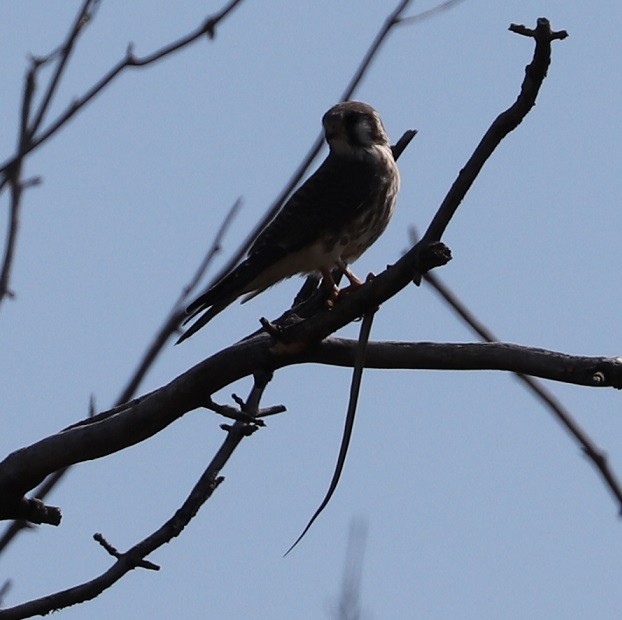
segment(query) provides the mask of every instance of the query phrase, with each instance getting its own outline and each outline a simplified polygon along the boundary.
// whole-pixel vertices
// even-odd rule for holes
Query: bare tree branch
[[[453,184],[423,237],[423,242],[440,240],[445,229],[475,179],[490,156],[502,140],[519,125],[534,105],[541,86],[547,74],[551,56],[551,41],[558,39],[564,39],[568,34],[564,31],[555,32],[551,30],[549,19],[539,17],[535,30],[513,25],[509,29],[516,33],[521,28],[521,33],[533,38],[536,44],[532,62],[525,68],[525,75],[518,98],[512,106],[498,116],[485,134]]]
[[[175,303],[170,312],[148,347],[126,386],[121,392],[112,411],[123,410],[127,405],[169,338],[177,331],[183,315],[187,297],[192,294],[213,259],[220,251],[223,238],[227,230],[241,206],[241,199],[238,199],[231,208],[225,218],[204,258]],[[28,527],[29,522],[39,523],[43,517],[46,523],[53,519],[60,524],[61,514],[58,508],[44,506],[43,501],[64,477],[70,467],[65,467],[49,476],[35,492],[33,500],[26,500],[19,505],[23,515],[8,526],[0,537],[0,554],[20,531]],[[86,422],[96,421],[92,398],[89,417]],[[264,425],[259,420],[257,425]]]
[[[76,99],[46,128],[37,133],[53,101],[70,57],[85,26],[93,19],[94,11],[100,0],[84,0],[64,43],[44,58],[33,58],[24,84],[17,152],[0,165],[0,193],[8,183],[11,190],[9,220],[2,264],[0,268],[0,303],[7,297],[13,296],[9,283],[17,239],[22,192],[27,185],[34,185],[32,181],[27,184],[20,180],[25,157],[48,140],[80,110],[99,94],[121,73],[129,67],[144,67],[152,64],[187,46],[206,35],[211,39],[215,36],[216,26],[243,0],[232,0],[217,13],[207,19],[201,26],[191,33],[151,54],[141,58],[134,56],[130,46],[122,60],[81,97]],[[32,104],[36,86],[37,73],[41,67],[57,58],[57,65],[32,121],[30,122]]]
[[[215,38],[216,28],[243,0],[230,0],[219,12],[211,16],[192,32],[169,44],[147,55],[140,57],[135,56],[130,44],[124,57],[84,94],[76,99],[53,121],[35,137],[34,134],[28,144],[21,146],[16,153],[0,165],[0,175],[4,174],[13,166],[26,155],[37,148],[51,137],[60,129],[79,111],[98,95],[116,78],[128,68],[141,68],[155,63],[167,57],[206,36],[211,39]],[[62,67],[55,74],[55,80],[49,90],[50,95],[47,105],[51,101],[65,64],[68,58],[68,53],[66,59],[64,54],[61,58]],[[82,28],[72,28],[67,41],[62,49],[68,48],[72,49]],[[80,11],[79,15],[91,5],[96,3],[92,0],[86,0]],[[39,123],[45,112],[45,109],[40,109],[38,117]]]
[[[21,178],[23,163],[21,158],[6,170],[4,177],[10,188],[10,198],[9,221],[2,265],[0,269],[0,305],[6,297],[12,297],[13,293],[10,288],[10,276],[14,258],[20,217],[22,193],[25,185]],[[35,70],[31,67],[27,74],[22,100],[18,143],[20,149],[29,143],[28,123],[32,109],[32,103],[36,86]]]
[[[103,456],[137,443],[158,432],[187,412],[204,405],[211,394],[237,379],[254,373],[257,368],[276,369],[290,364],[311,361],[335,362],[338,353],[347,347],[335,347],[335,341],[319,342],[337,329],[374,308],[409,284],[416,267],[421,273],[449,259],[441,246],[429,243],[443,229],[462,198],[449,190],[454,198],[445,200],[440,208],[442,227],[433,223],[439,220],[438,212],[425,237],[428,245],[417,244],[397,263],[340,302],[330,311],[323,311],[308,319],[284,329],[277,344],[267,335],[259,335],[227,348],[194,367],[167,385],[110,415],[102,414],[84,423],[42,440],[7,457],[0,465],[0,518],[19,516],[24,494],[42,481],[46,475],[74,463]],[[528,349],[506,345],[501,355],[497,345],[427,345],[428,358],[425,368],[456,368],[456,360],[462,361],[458,368],[499,368],[589,385],[620,385],[620,361],[603,358],[582,358],[583,366],[577,358],[535,350],[526,355]],[[545,67],[539,71],[527,71],[529,87],[523,83],[518,107],[525,115],[534,104],[526,93],[536,95],[549,63],[541,58],[543,47],[550,52],[551,31],[545,19],[540,21],[533,66]],[[384,343],[376,347],[369,343],[367,364],[374,366],[372,352],[385,359],[386,367],[417,367],[411,348],[422,345]],[[326,356],[326,348],[333,344],[332,355]],[[525,106],[524,96],[532,102]]]
[[[328,504],[337,487],[345,462],[353,430],[363,372],[365,365],[365,358],[375,312],[372,310],[365,315],[362,322],[353,365],[353,375],[350,388],[350,394],[342,439],[334,472],[327,491],[322,501],[299,536],[284,554],[286,556],[296,547]]]
[[[43,59],[32,58],[32,70],[35,71],[40,66],[55,58],[58,58],[57,66],[50,80],[46,91],[41,101],[32,123],[28,127],[29,138],[31,138],[39,128],[57,91],[66,67],[79,37],[84,29],[94,18],[94,12],[99,4],[99,0],[84,0],[77,14],[64,43],[56,50]]]
[[[562,425],[579,444],[583,452],[592,462],[600,474],[605,484],[609,489],[617,501],[620,514],[622,515],[622,486],[610,466],[606,455],[576,421],[571,414],[555,397],[552,393],[532,377],[522,373],[515,373],[518,379],[537,397],[544,403]],[[484,341],[491,343],[499,341],[489,328],[482,324],[445,284],[434,274],[428,273],[424,278],[458,314]],[[597,381],[605,378],[600,370],[596,370],[593,378]]]
[[[361,620],[362,614],[360,602],[363,561],[367,536],[367,524],[365,520],[353,518],[350,524],[345,566],[343,576],[341,593],[334,612],[335,620]]]
[[[169,520],[164,523],[160,528],[125,552],[120,552],[99,533],[94,535],[95,540],[111,555],[118,560],[107,571],[95,578],[82,584],[8,609],[0,610],[0,620],[17,620],[37,615],[42,615],[93,599],[113,585],[130,571],[136,568],[145,568],[151,570],[159,570],[158,566],[145,559],[148,555],[180,534],[224,479],[219,473],[243,439],[251,435],[259,428],[255,422],[237,421],[231,426],[222,425],[227,434],[222,445],[182,505]],[[241,403],[241,409],[248,415],[254,418],[265,414],[269,415],[282,407],[272,407],[267,410],[261,410],[259,406],[262,395],[272,376],[270,372],[259,370],[255,372],[255,381],[247,400]]]
[[[496,342],[489,343],[369,342],[367,349],[365,367],[383,369],[442,370],[481,371],[488,370],[516,372],[564,383],[592,387],[610,387],[622,390],[622,358],[575,356],[564,353],[513,344]],[[347,367],[353,367],[357,340],[330,338],[309,350],[303,357],[304,361]]]
[[[239,379],[254,374],[259,367],[274,370],[290,365],[310,362],[353,367],[358,341],[330,338],[303,351],[289,351],[280,347],[267,335],[260,335],[218,352],[159,389],[112,415],[100,414],[95,421],[89,420],[14,452],[0,463],[0,518],[21,518],[20,505],[24,494],[36,486],[49,474],[66,466],[108,455],[149,438],[188,412],[207,405],[209,395]],[[424,343],[370,342],[367,347],[365,367],[370,368],[460,370],[501,370],[524,373],[566,383],[596,387],[622,388],[622,358],[574,356],[546,350],[501,343],[450,344]]]
[[[119,406],[132,398],[153,363],[173,334],[179,332],[179,326],[185,315],[185,308],[188,302],[188,298],[192,295],[207,271],[216,255],[221,251],[222,240],[242,205],[242,200],[238,199],[229,210],[215,236],[202,261],[189,281],[184,287],[179,297],[172,307],[167,318],[163,322],[143,356],[125,388],[123,389],[116,402]]]

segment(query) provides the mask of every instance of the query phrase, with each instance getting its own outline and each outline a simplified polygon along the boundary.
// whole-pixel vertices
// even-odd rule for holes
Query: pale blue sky
[[[367,371],[345,475],[330,505],[292,555],[281,558],[322,499],[335,463],[348,396],[349,370],[313,366],[281,370],[267,390],[264,405],[283,403],[289,410],[243,444],[223,473],[227,479],[182,536],[149,558],[162,566],[161,572],[136,571],[93,602],[61,613],[67,618],[324,618],[339,591],[349,523],[354,515],[369,522],[361,601],[367,618],[618,618],[621,605],[622,528],[615,504],[588,461],[550,415],[509,374]],[[246,1],[221,27],[214,42],[201,42],[150,69],[125,74],[28,162],[27,175],[42,175],[45,184],[26,193],[13,282],[16,298],[3,304],[0,317],[2,456],[86,416],[90,393],[102,410],[112,404],[147,343],[205,251],[229,206],[241,195],[245,206],[227,238],[219,266],[258,221],[319,132],[321,116],[337,99],[382,22],[397,1]],[[614,3],[534,0],[466,1],[456,9],[394,33],[355,97],[378,108],[394,141],[411,126],[421,132],[400,160],[403,184],[397,212],[386,235],[356,264],[356,272],[380,271],[407,247],[409,225],[426,226],[459,170],[494,117],[513,102],[533,50],[532,41],[507,31],[511,21],[533,26],[541,15],[571,36],[554,44],[552,66],[535,109],[489,161],[445,234],[455,259],[438,273],[503,340],[580,354],[621,354],[618,252],[622,239],[621,8]],[[111,560],[90,537],[98,530],[122,550],[148,534],[175,511],[223,439],[216,415],[194,411],[145,444],[75,469],[48,501],[63,508],[63,525],[22,535],[3,557],[1,576],[14,579],[8,605],[76,584],[106,570]],[[224,1],[103,0],[97,18],[81,40],[66,77],[56,111],[86,89],[122,56],[129,40],[142,55],[193,29]],[[0,136],[2,159],[12,151],[27,52],[43,55],[62,40],[78,3],[30,1],[3,3],[0,9],[3,124]],[[234,306],[185,344],[167,348],[140,390],[152,390],[256,327],[258,316],[277,316],[301,284],[293,279],[243,306]],[[430,289],[412,287],[384,305],[373,326],[374,340],[470,341],[474,339]],[[622,472],[621,394],[614,391],[548,384]],[[225,403],[233,390],[245,396],[251,384],[246,380],[216,396]],[[415,1],[411,14],[432,5]]]

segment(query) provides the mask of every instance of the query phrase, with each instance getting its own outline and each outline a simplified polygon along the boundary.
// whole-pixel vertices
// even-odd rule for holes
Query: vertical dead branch
[[[365,361],[366,352],[375,313],[374,311],[370,311],[363,318],[354,362],[353,375],[350,388],[350,394],[342,438],[337,461],[330,484],[325,496],[300,535],[284,554],[285,557],[296,547],[328,504],[337,487],[345,462],[353,430]]]

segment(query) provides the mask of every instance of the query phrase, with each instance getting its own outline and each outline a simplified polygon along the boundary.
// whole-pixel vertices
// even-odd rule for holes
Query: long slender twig
[[[465,0],[446,0],[438,5],[429,9],[423,11],[415,15],[406,17],[401,17],[398,21],[400,25],[409,25],[426,20],[440,13],[451,9],[464,1]]]
[[[188,46],[206,36],[211,39],[215,38],[216,28],[243,0],[230,0],[221,10],[208,18],[199,26],[195,30],[173,42],[153,52],[142,57],[136,56],[133,52],[132,45],[128,46],[125,56],[85,93],[76,99],[53,121],[27,144],[21,148],[12,156],[0,165],[0,175],[4,174],[12,166],[26,155],[40,146],[60,130],[75,114],[81,110],[123,72],[129,68],[142,68],[157,62]],[[76,40],[68,39],[73,44]],[[45,110],[41,110],[41,117]],[[81,31],[77,30],[76,36]]]
[[[516,377],[544,403],[560,423],[579,444],[583,453],[589,458],[600,474],[605,484],[617,501],[620,514],[622,515],[622,487],[617,477],[609,465],[606,454],[589,436],[576,421],[571,414],[555,397],[552,393],[533,377],[517,372]],[[474,316],[465,305],[436,275],[430,273],[423,277],[433,288],[476,334],[489,343],[499,342],[493,332]]]
[[[168,316],[154,336],[126,385],[117,398],[113,411],[127,404],[134,395],[145,376],[170,338],[177,330],[181,319],[184,314],[184,309],[188,296],[192,294],[216,255],[221,251],[221,245],[225,234],[241,207],[242,202],[239,198],[230,209],[215,236],[211,245],[197,269],[183,289],[178,299],[173,305]],[[41,501],[45,499],[64,477],[71,467],[65,467],[55,472],[48,477],[33,494],[34,499]],[[28,522],[24,520],[14,520],[4,531],[0,537],[0,555],[19,532],[29,527]],[[95,422],[99,419],[92,411],[89,417],[90,421]]]
[[[49,58],[58,57],[57,65],[49,82],[45,93],[42,98],[32,122],[28,128],[31,138],[39,128],[52,102],[79,37],[85,26],[93,20],[93,12],[101,0],[84,0],[71,27],[64,44],[59,48],[50,54]],[[33,64],[39,65],[42,63],[38,60],[33,58]],[[20,151],[25,150],[22,147]]]
[[[133,569],[140,568],[158,570],[158,566],[145,559],[148,555],[180,534],[224,479],[219,473],[243,439],[253,434],[259,427],[255,424],[237,420],[233,425],[225,427],[227,435],[222,445],[180,508],[160,528],[125,552],[119,552],[99,533],[93,536],[110,555],[116,558],[115,563],[107,570],[97,577],[74,587],[0,611],[0,620],[19,620],[37,615],[42,615],[93,599],[113,585]],[[259,406],[262,395],[272,375],[268,372],[258,371],[255,376],[255,381],[248,398],[243,405],[244,412],[254,417],[263,413]]]
[[[184,37],[144,57],[136,57],[129,46],[124,58],[82,96],[76,99],[53,121],[45,129],[40,129],[46,115],[52,105],[71,55],[84,28],[93,18],[93,11],[101,0],[83,0],[64,43],[44,58],[33,58],[27,75],[22,98],[22,112],[16,153],[0,164],[0,193],[8,184],[11,189],[9,220],[2,264],[0,268],[0,303],[7,297],[12,296],[9,282],[15,254],[22,194],[25,185],[20,178],[25,157],[47,141],[127,68],[141,68],[152,64],[184,48],[204,36],[214,38],[217,25],[240,4],[243,0],[231,0],[217,13],[206,19],[203,24]],[[57,64],[37,109],[30,122],[32,104],[38,69],[55,58]]]
[[[242,205],[242,200],[238,199],[229,210],[222,223],[204,257],[191,279],[184,287],[179,297],[172,307],[167,318],[163,322],[143,356],[132,376],[116,401],[118,405],[127,402],[135,393],[147,372],[172,335],[178,331],[180,323],[185,315],[185,307],[188,301],[188,297],[194,292],[207,271],[216,255],[221,251],[222,240]]]
[[[14,259],[20,220],[21,202],[24,187],[24,183],[21,178],[23,163],[23,159],[20,158],[6,171],[4,175],[9,186],[11,195],[10,199],[9,222],[4,254],[0,271],[0,305],[5,298],[13,295],[10,286],[10,276]],[[36,88],[36,78],[35,69],[31,67],[27,74],[22,100],[19,131],[18,144],[20,149],[29,143],[29,132],[28,128],[29,120],[32,110],[32,104]]]
[[[338,485],[344,466],[353,430],[365,361],[366,353],[375,311],[371,310],[363,317],[354,361],[352,378],[348,405],[342,438],[337,460],[329,487],[322,501],[299,536],[284,554],[286,556],[294,549],[303,538],[328,504]]]

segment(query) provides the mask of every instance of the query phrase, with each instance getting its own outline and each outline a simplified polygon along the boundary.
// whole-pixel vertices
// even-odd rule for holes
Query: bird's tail
[[[175,344],[179,344],[191,336],[204,326],[213,318],[231,304],[241,295],[253,290],[253,282],[261,273],[266,266],[266,261],[260,256],[255,256],[245,260],[241,264],[201,295],[187,307],[186,311],[188,315],[183,322],[184,325],[199,317],[179,338]]]
[[[191,325],[186,330],[178,339],[175,344],[179,344],[194,334],[209,322],[213,318],[236,300],[239,294],[234,294],[216,303],[198,308],[189,316],[183,322],[184,325],[196,317],[201,314],[197,320]],[[200,313],[204,311],[204,315]]]

